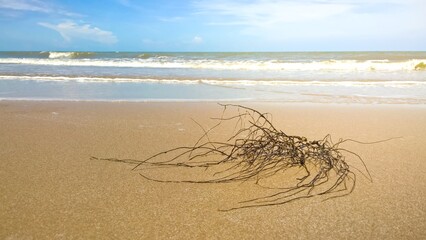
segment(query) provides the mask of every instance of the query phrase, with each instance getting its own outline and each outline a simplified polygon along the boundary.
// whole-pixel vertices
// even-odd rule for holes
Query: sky
[[[383,51],[426,51],[426,0],[196,0],[34,0],[0,0],[0,51],[201,51]]]

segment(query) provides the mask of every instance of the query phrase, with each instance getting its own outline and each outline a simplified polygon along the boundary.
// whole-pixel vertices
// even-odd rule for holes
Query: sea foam
[[[103,77],[101,76],[97,77],[79,76],[33,76],[11,75],[0,75],[0,80],[13,80],[30,81],[65,82],[100,83],[145,83],[168,84],[201,84],[221,86],[300,86],[336,86],[359,87],[367,87],[371,86],[399,88],[414,87],[426,87],[426,81],[391,81],[369,80],[347,81],[317,80],[303,80],[299,81],[291,80],[233,80],[211,79],[155,79],[151,78],[125,77],[119,77],[107,76]]]
[[[108,59],[101,59],[81,58],[80,53],[68,52],[50,52],[48,59],[20,58],[0,58],[0,64],[16,64],[39,65],[64,66],[81,66],[104,67],[121,67],[144,68],[167,68],[229,70],[282,71],[339,71],[343,72],[370,71],[408,71],[425,70],[422,68],[415,67],[426,61],[426,59],[414,59],[398,62],[391,62],[387,60],[368,60],[364,61],[352,60],[332,60],[304,62],[291,62],[276,60],[233,60],[189,59],[171,58],[163,56],[152,58],[130,58]],[[83,53],[88,56],[91,54]]]

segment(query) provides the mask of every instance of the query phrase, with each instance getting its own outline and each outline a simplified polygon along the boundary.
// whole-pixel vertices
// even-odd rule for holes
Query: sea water
[[[261,52],[187,53],[105,52],[0,52],[0,99],[57,100],[148,101],[258,101],[352,103],[393,103],[426,104],[426,52],[281,52],[265,53]]]

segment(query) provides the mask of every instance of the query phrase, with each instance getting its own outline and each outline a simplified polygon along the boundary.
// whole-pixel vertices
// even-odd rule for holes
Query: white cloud
[[[0,8],[7,9],[22,11],[27,11],[42,12],[47,13],[52,11],[51,7],[47,4],[43,2],[36,0],[0,0]]]
[[[197,44],[201,44],[203,42],[203,38],[199,36],[195,36],[192,40],[193,43]]]
[[[106,44],[113,44],[118,41],[116,36],[111,32],[100,29],[96,27],[92,27],[91,25],[87,24],[79,25],[71,21],[66,21],[56,25],[42,22],[38,23],[40,25],[45,27],[56,31],[67,41],[71,41],[75,39],[80,39],[93,41]]]
[[[35,0],[0,0],[0,9],[23,12],[36,12],[48,14],[57,14],[67,16],[82,16],[79,14],[73,13],[62,9],[62,8],[55,6],[45,1]],[[14,15],[12,14],[8,14],[12,16]]]
[[[285,44],[297,44],[303,42],[309,45],[316,45],[316,41],[327,43],[332,41],[341,43],[346,40],[355,41],[370,39],[402,39],[406,36],[424,36],[426,15],[426,1],[422,0],[294,0],[199,0],[192,3],[195,13],[203,18],[204,23],[212,25],[234,26],[233,30],[240,34],[252,36],[272,44],[279,44],[286,46]]]

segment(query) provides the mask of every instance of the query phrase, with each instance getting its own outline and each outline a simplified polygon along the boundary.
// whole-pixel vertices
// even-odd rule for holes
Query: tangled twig
[[[282,131],[275,128],[270,119],[270,115],[266,114],[245,106],[228,104],[222,105],[224,109],[221,117],[213,118],[219,122],[207,131],[198,122],[204,133],[193,146],[175,148],[156,154],[145,160],[102,158],[91,157],[92,159],[114,161],[135,165],[134,170],[150,169],[150,167],[197,168],[209,169],[213,167],[221,166],[222,168],[204,180],[165,180],[141,174],[141,176],[151,181],[174,183],[225,183],[251,180],[261,186],[260,181],[296,168],[303,170],[303,174],[295,177],[293,184],[287,187],[282,187],[272,194],[239,202],[238,206],[223,211],[253,207],[277,205],[300,199],[323,195],[327,195],[327,199],[348,195],[354,190],[356,182],[356,175],[345,160],[344,152],[353,155],[362,163],[364,170],[357,170],[371,181],[371,176],[361,157],[355,153],[341,147],[342,143],[350,141],[362,143],[351,139],[341,139],[334,144],[329,134],[320,140],[309,141],[305,137],[288,135]],[[224,122],[235,122],[234,133],[225,141],[215,141],[210,139],[210,133]],[[228,108],[235,108],[239,114],[225,116]]]

